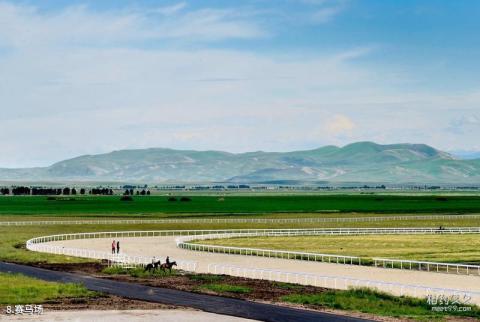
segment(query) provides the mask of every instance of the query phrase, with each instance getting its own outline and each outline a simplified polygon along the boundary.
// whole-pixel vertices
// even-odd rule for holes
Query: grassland
[[[281,237],[259,237],[204,240],[200,242],[206,244],[229,246],[298,251],[357,256],[364,258],[379,257],[444,262],[480,264],[480,236],[476,234],[470,235],[375,235],[353,236],[303,236]]]
[[[245,286],[234,285],[226,284],[218,284],[212,283],[214,284],[206,284],[201,286],[202,289],[205,289],[213,291],[217,293],[250,293],[251,289]]]
[[[271,223],[267,224],[263,223],[239,223],[217,224],[208,223],[202,224],[123,224],[107,225],[103,224],[99,225],[67,225],[23,226],[0,226],[0,260],[13,262],[32,263],[44,262],[53,263],[70,263],[90,261],[91,260],[59,255],[47,255],[37,252],[30,252],[25,249],[25,243],[28,239],[40,236],[67,233],[96,232],[98,231],[155,230],[188,229],[218,229],[235,228],[239,229],[254,228],[292,228],[347,227],[437,227],[441,225],[445,227],[454,226],[479,226],[480,219],[469,219],[457,218],[450,220],[416,220],[343,223]],[[55,217],[46,217],[47,220],[55,219]],[[307,245],[309,248],[317,246],[313,245]]]
[[[29,304],[44,303],[46,300],[62,298],[85,298],[98,296],[95,292],[88,291],[83,285],[67,283],[68,284],[47,282],[28,277],[18,274],[12,274],[0,273],[0,304],[6,304],[10,305],[19,304]]]
[[[356,194],[342,195],[313,195],[191,196],[191,202],[169,202],[166,196],[135,197],[133,202],[121,202],[118,196],[98,197],[86,196],[67,197],[49,201],[46,197],[18,196],[0,197],[0,221],[123,218],[187,218],[191,217],[268,218],[331,217],[354,217],[451,213],[480,213],[480,196],[440,195],[362,195]],[[346,237],[342,236],[322,237],[302,237],[295,241],[290,237],[282,242],[283,237],[265,238],[265,240],[241,239],[216,240],[211,243],[229,244],[238,242],[259,248],[289,249],[370,257],[374,248],[375,256],[480,263],[479,239],[475,236],[442,236],[414,239],[410,236],[370,236]],[[255,223],[145,224],[20,226],[16,227],[0,226],[0,260],[25,263],[75,263],[90,262],[93,260],[27,251],[24,245],[29,238],[52,234],[101,231],[189,229],[262,228],[364,227],[428,227],[479,226],[480,219],[470,218],[454,218],[456,219],[386,221],[372,222],[318,223]],[[424,309],[424,303],[382,298],[385,295],[360,295],[352,291],[330,291],[339,300],[332,302],[326,293],[320,296],[300,294],[282,300],[316,306],[362,311],[377,314],[390,310],[395,315],[429,316]],[[32,291],[40,303],[51,297],[66,296],[84,297],[92,295],[75,285],[56,291],[54,286],[39,286]],[[36,285],[40,281],[22,283],[13,279],[21,276],[0,276],[0,299],[10,296],[6,290],[18,288],[19,298],[28,293],[29,303],[35,303],[23,285]],[[230,285],[218,277],[200,275],[196,277],[208,285],[204,290],[221,294],[242,294],[229,289]],[[129,276],[145,278],[145,273],[132,271]],[[367,301],[377,301],[381,307],[375,307]],[[4,303],[17,303],[11,298],[7,298]],[[159,273],[154,277],[159,278],[165,277]],[[300,240],[303,238],[314,238],[311,240]],[[298,287],[290,285],[284,285],[289,288]],[[478,317],[477,310],[473,316]],[[429,240],[436,237],[440,240]]]
[[[149,216],[164,217],[170,217],[219,214],[248,214],[281,213],[357,212],[362,213],[433,213],[444,212],[467,213],[480,212],[480,196],[438,195],[351,195],[267,195],[245,196],[193,196],[190,201],[169,201],[167,196],[144,196],[134,197],[134,201],[120,201],[120,196],[82,196],[49,198],[42,196],[12,196],[0,197],[0,215],[51,215],[62,216],[69,215],[94,216],[116,216],[121,215],[139,217]]]
[[[273,302],[283,302],[303,305],[313,309],[336,309],[374,314],[378,316],[400,317],[426,321],[451,319],[451,316],[480,317],[480,310],[477,306],[464,305],[470,310],[463,312],[451,312],[441,313],[435,312],[425,299],[414,298],[405,296],[399,297],[371,289],[360,288],[345,290],[330,290],[297,284],[285,283],[263,280],[246,279],[224,275],[202,274],[176,274],[172,275],[145,276],[130,280],[164,287],[173,283],[175,288],[204,293],[211,293],[248,300],[261,300]],[[109,274],[115,274],[110,278],[117,278],[116,274],[122,275],[122,281],[125,275],[136,276],[135,269],[108,268]]]
[[[174,288],[184,290],[233,297],[238,299],[299,304],[314,309],[339,309],[349,311],[362,312],[381,316],[398,317],[406,317],[425,321],[451,319],[451,316],[460,316],[479,317],[480,310],[475,306],[468,306],[469,312],[455,312],[439,313],[432,311],[430,306],[425,299],[420,299],[408,297],[397,297],[370,289],[331,290],[310,286],[264,280],[246,279],[224,275],[202,274],[189,274],[155,275],[136,277],[135,269],[111,268],[103,271],[112,274],[109,278],[124,280],[162,287]]]
[[[109,266],[102,270],[102,273],[110,275],[128,275],[134,277],[142,278],[153,277],[162,277],[176,275],[176,270],[172,270],[171,272],[167,270],[165,271],[158,269],[151,271],[146,271],[143,267],[127,268],[113,266]]]
[[[282,297],[282,301],[299,304],[302,304],[313,307],[325,307],[344,310],[355,311],[383,316],[410,318],[427,321],[438,320],[445,318],[445,313],[435,313],[425,300],[408,297],[396,297],[389,294],[368,289],[350,289],[352,290],[341,291],[331,290],[315,294],[293,294]],[[480,308],[473,306],[467,312],[455,311],[449,312],[449,315],[458,316],[467,316],[475,318],[480,318]]]

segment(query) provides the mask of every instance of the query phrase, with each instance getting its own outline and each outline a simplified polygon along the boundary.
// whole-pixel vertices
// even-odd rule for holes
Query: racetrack
[[[178,248],[174,236],[165,237],[139,237],[117,238],[120,242],[123,254],[151,257],[162,257],[166,255],[170,256],[171,260],[179,259],[197,261],[196,273],[209,273],[209,264],[218,263],[233,265],[240,268],[252,268],[304,273],[333,276],[340,276],[365,280],[371,280],[389,283],[412,284],[435,288],[446,288],[472,292],[480,292],[480,278],[476,276],[469,276],[416,271],[394,270],[365,266],[347,265],[301,261],[274,258],[199,252]],[[66,240],[44,243],[48,245],[85,249],[100,251],[109,251],[112,240],[111,238]],[[415,296],[419,296],[413,290],[403,289],[403,293]],[[398,290],[376,286],[380,289],[394,293]],[[480,297],[472,297],[472,303],[480,304]],[[330,286],[341,289],[345,287],[341,284]]]
[[[178,306],[184,306],[212,313],[269,322],[352,322],[369,321],[364,319],[339,315],[323,312],[299,309],[265,303],[261,303],[232,298],[189,292],[174,289],[153,287],[134,283],[124,282],[101,278],[88,275],[63,272],[16,264],[0,262],[0,272],[17,273],[48,281],[68,283],[80,283],[90,290],[112,294],[123,297]]]

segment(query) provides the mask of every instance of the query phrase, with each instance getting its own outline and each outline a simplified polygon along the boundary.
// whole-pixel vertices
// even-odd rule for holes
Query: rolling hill
[[[65,160],[43,168],[13,169],[0,169],[0,180],[57,181],[106,181],[159,183],[164,182],[215,182],[262,183],[287,181],[308,182],[414,183],[447,184],[480,184],[480,159],[462,160],[424,144],[400,144],[382,145],[370,142],[358,142],[343,147],[327,146],[312,150],[287,152],[252,152],[236,154],[218,151],[197,151],[156,148],[133,150],[123,150],[97,155],[87,155]]]

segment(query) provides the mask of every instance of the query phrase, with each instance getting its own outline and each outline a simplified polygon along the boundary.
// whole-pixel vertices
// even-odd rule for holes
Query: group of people
[[[113,240],[111,247],[112,250],[112,254],[119,254],[120,250],[120,241],[117,241]]]
[[[167,256],[166,259],[165,263],[162,264],[160,260],[156,260],[155,256],[152,258],[152,262],[145,265],[145,271],[153,272],[158,269],[163,270],[161,271],[165,272],[169,269],[170,273],[172,272],[172,268],[178,264],[175,261],[171,262],[169,256]]]

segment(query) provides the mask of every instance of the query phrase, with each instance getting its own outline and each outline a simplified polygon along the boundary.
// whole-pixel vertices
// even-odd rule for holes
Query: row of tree
[[[79,194],[84,196],[87,192],[85,188],[80,188],[77,192],[77,189],[68,187],[60,188],[45,188],[20,186],[18,187],[14,187],[10,190],[9,188],[0,188],[0,194],[5,195],[60,195],[75,195]],[[94,188],[90,190],[89,189],[88,194],[93,195],[112,195],[114,194],[112,189],[104,188]]]
[[[139,195],[149,195],[151,194],[149,190],[146,190],[144,189],[140,191],[138,189],[136,192],[132,189],[126,189],[124,193],[125,196],[129,196],[127,195],[133,196],[134,194]]]

